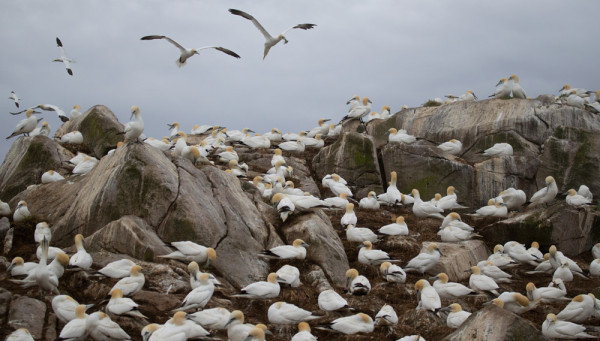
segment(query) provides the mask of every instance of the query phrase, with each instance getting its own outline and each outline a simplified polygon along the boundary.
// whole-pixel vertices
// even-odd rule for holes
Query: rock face
[[[16,139],[6,157],[0,168],[0,198],[7,202],[29,185],[41,183],[41,177],[43,173],[50,169],[57,170],[62,167],[62,163],[70,159],[73,155],[56,142],[44,136],[28,137],[23,136]]]
[[[34,339],[41,339],[45,319],[46,307],[44,302],[25,296],[18,296],[12,298],[10,306],[9,317],[9,326],[15,329],[22,328],[27,328],[30,332]]]
[[[431,152],[418,155],[424,148],[416,147],[400,147],[398,164],[392,162],[391,167],[402,167],[406,174],[399,176],[398,183],[400,189],[423,183],[436,185],[433,193],[442,191],[452,182],[439,179],[443,176],[431,179],[431,173],[447,175],[449,168],[466,176],[471,175],[461,183],[472,184],[471,189],[464,198],[467,205],[473,207],[485,205],[488,199],[496,196],[500,190],[513,186],[523,189],[529,198],[538,188],[548,174],[556,178],[561,193],[570,188],[576,188],[584,182],[594,192],[600,191],[600,184],[591,174],[597,174],[600,164],[600,160],[597,156],[600,148],[600,141],[597,132],[600,128],[600,117],[584,110],[558,104],[549,104],[543,97],[535,100],[487,100],[469,103],[457,102],[437,107],[427,107],[405,110],[387,120],[378,120],[368,124],[367,129],[378,149],[387,143],[385,132],[392,127],[406,129],[408,133],[437,145],[454,138],[462,142],[464,151],[456,158],[444,154],[445,161],[435,160],[427,172],[421,167],[409,168],[414,163],[425,164],[434,158]],[[490,158],[478,154],[498,142],[507,142],[513,146],[514,156]],[[449,167],[456,162],[462,163],[462,167]],[[384,163],[384,170],[386,174],[392,170]],[[389,151],[384,155],[389,157],[393,152]],[[386,146],[383,151],[392,147]]]
[[[562,202],[556,202],[547,209],[541,207],[520,213],[513,217],[492,224],[485,227],[479,232],[489,240],[493,240],[500,244],[513,240],[517,240],[528,245],[533,241],[537,241],[542,249],[547,249],[553,244],[566,255],[573,256],[590,250],[595,242],[600,239],[600,214],[594,206],[577,209]]]
[[[450,281],[461,281],[469,278],[470,273],[464,271],[482,260],[486,260],[489,254],[484,242],[480,240],[469,240],[457,243],[437,243],[440,250],[443,255],[437,265],[428,271],[429,274],[436,275],[442,272],[446,273],[449,277]],[[425,251],[429,243],[424,243],[421,251]]]
[[[69,132],[76,130],[80,131],[84,137],[83,144],[96,158],[100,158],[105,155],[110,149],[114,149],[119,141],[123,141],[123,135],[116,134],[123,131],[124,125],[120,123],[112,111],[102,105],[96,105],[91,108],[80,116],[68,121],[56,132],[55,136],[59,137]]]
[[[380,193],[383,191],[378,160],[376,154],[373,141],[371,137],[367,135],[353,132],[348,132],[340,136],[335,143],[322,149],[313,160],[313,165],[317,178],[321,179],[327,174],[337,173],[349,183],[353,185],[354,192],[355,197],[364,197],[372,190]]]
[[[474,313],[453,333],[443,339],[450,341],[466,340],[496,341],[509,340],[547,340],[536,327],[526,320],[511,312],[493,305],[489,306]]]

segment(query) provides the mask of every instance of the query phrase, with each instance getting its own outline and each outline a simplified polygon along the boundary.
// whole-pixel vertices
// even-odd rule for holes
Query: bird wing
[[[314,28],[314,27],[318,25],[315,24],[306,23],[304,24],[299,24],[289,28],[282,32],[282,35],[284,35],[289,31],[293,29],[301,29],[306,30]]]
[[[140,39],[143,40],[147,40],[164,39],[168,41],[175,46],[180,50],[183,52],[187,50],[181,45],[172,39],[166,36],[156,35],[151,35],[149,36],[145,36]]]
[[[240,56],[236,53],[228,49],[222,47],[216,46],[206,46],[204,47],[196,48],[197,51],[205,49],[209,49],[212,48],[217,50],[234,57],[236,58],[240,58]]]
[[[57,45],[61,54],[61,59],[65,59],[67,58],[62,43],[58,37],[56,37],[56,39]]]
[[[176,248],[185,255],[192,255],[204,252],[206,252],[206,247],[203,246],[190,241],[179,241],[177,242],[172,242],[171,245]]]
[[[254,17],[249,14],[239,10],[233,9],[229,9],[229,13],[240,16],[249,20],[253,22],[253,23],[261,32],[267,40],[272,39],[272,37],[266,30]]]
[[[66,115],[64,111],[60,108],[57,106],[49,104],[45,104],[43,108],[41,107],[43,110],[55,111],[59,117],[64,116],[66,117]]]

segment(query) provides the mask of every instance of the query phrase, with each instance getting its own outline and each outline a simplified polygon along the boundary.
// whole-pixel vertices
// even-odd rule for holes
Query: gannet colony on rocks
[[[535,340],[600,337],[600,217],[596,202],[600,188],[600,93],[564,85],[559,94],[528,98],[516,74],[500,79],[490,99],[479,100],[472,90],[427,101],[423,107],[394,110],[372,97],[352,96],[346,112],[334,113],[299,132],[283,132],[275,127],[260,135],[248,127],[209,126],[202,122],[190,128],[167,122],[164,138],[144,136],[144,107],[113,108],[97,105],[84,111],[76,104],[68,117],[60,107],[47,103],[26,107],[27,101],[12,92],[9,98],[26,117],[4,131],[11,148],[0,168],[0,338],[8,340],[130,340],[157,341],[194,339],[233,340]],[[314,24],[297,24],[273,38],[251,14],[231,8],[230,13],[251,21],[265,37],[263,57],[291,31],[316,29]],[[214,49],[239,59],[237,53],[216,45],[189,50],[165,35],[149,35],[141,40],[165,39],[180,50],[179,67],[200,50]],[[67,58],[60,39],[56,38],[62,62],[70,76],[72,59]],[[131,114],[131,122],[119,122],[111,110]],[[382,107],[381,113],[371,112],[372,104]],[[60,126],[52,136],[50,126]]]

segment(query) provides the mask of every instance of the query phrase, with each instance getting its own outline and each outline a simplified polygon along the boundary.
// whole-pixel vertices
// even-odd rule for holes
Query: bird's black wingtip
[[[58,37],[56,37],[56,42],[59,47],[62,47],[62,43]]]
[[[72,76],[73,74],[73,73],[71,69],[67,69],[68,74]]]

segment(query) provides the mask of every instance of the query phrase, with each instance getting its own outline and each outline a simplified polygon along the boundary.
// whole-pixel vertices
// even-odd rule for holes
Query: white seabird
[[[406,280],[406,274],[404,270],[400,266],[393,264],[389,262],[385,262],[380,265],[380,271],[383,276],[387,282],[395,282],[404,283]]]
[[[513,155],[513,149],[511,145],[507,143],[496,143],[491,147],[487,149],[483,152],[483,155],[492,156],[509,156]]]
[[[52,300],[52,307],[54,312],[60,321],[67,323],[72,320],[76,318],[76,309],[79,304],[77,301],[70,296],[66,295],[56,295]],[[84,311],[87,309],[92,307],[94,305],[86,305]]]
[[[206,46],[198,48],[187,49],[172,39],[166,36],[162,35],[151,35],[142,37],[141,40],[146,40],[165,39],[179,49],[181,53],[179,58],[176,61],[177,66],[180,67],[184,66],[186,64],[186,60],[194,55],[199,53],[198,51],[206,49],[214,49],[222,52],[236,58],[240,58],[240,56],[234,52],[228,49],[222,47],[216,46]]]
[[[130,296],[139,291],[143,288],[145,281],[145,277],[143,273],[141,273],[141,266],[137,265],[133,265],[130,270],[130,276],[120,279],[111,289],[108,294],[111,295],[113,290],[118,289],[122,290],[123,296]]]
[[[526,94],[524,90],[520,85],[519,82],[519,77],[514,74],[510,76],[508,80],[512,80],[513,81],[512,88],[512,94],[513,98],[527,99],[525,98],[527,98]]]
[[[41,181],[42,184],[45,184],[59,181],[64,180],[64,178],[60,173],[56,172],[53,170],[48,170],[42,174]]]
[[[476,291],[485,292],[489,292],[495,295],[495,296],[499,296],[499,293],[497,291],[499,288],[496,282],[490,277],[483,274],[478,266],[473,266],[469,269],[472,273],[469,279],[469,287]]]
[[[112,278],[122,278],[130,275],[130,271],[132,266],[136,265],[132,260],[125,258],[119,260],[111,262],[98,271],[100,273],[105,276]]]
[[[90,336],[95,340],[109,340],[113,341],[126,340],[131,340],[130,336],[115,322],[111,320],[109,316],[103,312],[97,311],[98,312],[91,313],[88,317],[86,327],[90,328]]]
[[[29,133],[33,131],[36,127],[38,120],[34,114],[34,110],[30,108],[26,110],[26,118],[18,122],[12,134],[6,138],[7,140],[15,136],[22,134],[29,137]]]
[[[362,100],[362,105],[357,105],[350,108],[347,115],[343,117],[341,121],[347,120],[350,119],[354,119],[358,118],[362,123],[362,118],[367,115],[371,112],[371,101],[368,97],[364,97]]]
[[[64,49],[62,43],[58,37],[56,37],[56,43],[61,55],[59,58],[52,60],[55,62],[62,62],[64,65],[66,69],[68,74],[72,76],[73,74],[71,67],[71,63],[72,63],[76,62],[74,60],[67,57]]]
[[[450,212],[444,219],[440,227],[441,230],[447,226],[449,226],[461,229],[465,231],[471,232],[475,231],[473,227],[463,222],[459,214],[455,212]]]
[[[93,262],[92,257],[85,249],[84,244],[84,238],[82,234],[77,234],[74,238],[74,240],[77,251],[70,259],[69,264],[72,268],[73,267],[85,270],[89,270]]]
[[[567,291],[563,281],[559,277],[551,282],[551,286],[536,288],[533,282],[529,282],[526,286],[527,296],[530,301],[540,301],[544,303],[551,303],[559,301],[570,300],[566,297]]]
[[[346,227],[349,225],[356,225],[357,221],[357,217],[354,211],[354,204],[350,203],[349,202],[346,206],[346,211],[344,215],[342,217],[340,221],[342,227]]]
[[[545,179],[546,186],[533,194],[529,201],[532,203],[528,207],[547,203],[551,201],[557,196],[558,190],[555,179],[551,176],[547,176]]]
[[[208,266],[210,262],[216,260],[216,251],[212,248],[208,248],[190,241],[179,241],[175,242],[171,242],[171,246],[175,247],[178,250],[166,255],[159,256],[159,257],[179,260],[188,262],[192,261],[196,261],[198,264],[202,264],[204,266]]]
[[[212,280],[210,280],[211,275],[207,273],[203,273],[199,275],[199,285],[195,288],[186,296],[181,305],[181,310],[186,310],[192,308],[204,308],[211,298],[214,292],[214,284]]]
[[[542,334],[547,337],[553,339],[568,339],[597,338],[597,336],[592,335],[585,333],[586,327],[578,324],[566,321],[559,320],[555,314],[549,313],[544,321],[542,325]]]
[[[330,311],[335,311],[344,308],[348,308],[348,304],[346,300],[340,295],[332,289],[328,289],[321,292],[318,297],[318,305],[321,310]]]
[[[142,314],[138,309],[138,304],[131,299],[123,296],[123,294],[120,289],[114,289],[111,294],[111,297],[109,301],[106,306],[106,311],[112,314],[119,315],[124,315],[146,319],[147,317]]]
[[[278,278],[277,273],[270,273],[267,278],[267,281],[261,281],[252,283],[248,285],[241,289],[240,293],[232,296],[236,297],[259,298],[263,299],[274,298],[278,296],[280,292],[280,286],[277,280]]]
[[[377,242],[377,236],[371,229],[364,227],[356,227],[349,223],[346,227],[346,238],[348,241],[359,242],[369,241],[370,242]]]
[[[144,130],[144,123],[142,119],[139,107],[134,104],[131,108],[131,117],[135,116],[135,121],[128,122],[124,127],[125,141],[133,141],[137,142],[139,137],[141,136]]]
[[[74,105],[73,108],[70,113],[70,119],[78,117],[82,115],[81,111],[80,113],[81,107],[78,105]]]
[[[429,283],[429,282],[423,279],[421,279],[416,282],[414,287],[417,292],[417,296],[418,304],[416,310],[426,310],[435,311],[441,307],[441,301],[440,297],[437,292]]]
[[[444,219],[444,216],[440,213],[443,213],[443,209],[436,207],[435,205],[428,202],[423,202],[420,197],[419,191],[416,189],[412,189],[412,195],[415,201],[413,205],[412,210],[415,215],[419,217],[431,217],[435,218]]]
[[[382,203],[389,205],[394,205],[402,203],[403,199],[401,192],[397,189],[397,174],[394,170],[390,174],[390,181],[387,188],[385,193],[378,195],[378,200]]]
[[[300,322],[298,325],[298,333],[294,334],[294,335],[291,340],[292,341],[317,341],[317,337],[311,334],[311,329],[309,324],[305,322]]]
[[[19,328],[10,334],[6,337],[5,341],[34,341],[34,339],[29,331],[25,328]]]
[[[375,324],[379,326],[390,326],[397,325],[398,321],[398,317],[395,311],[391,305],[385,304],[378,312],[375,317]]]
[[[471,313],[463,310],[459,303],[453,303],[445,308],[440,309],[440,311],[450,311],[446,319],[446,323],[448,327],[453,328],[457,328],[461,326],[464,322],[471,314]]]
[[[438,201],[437,206],[439,208],[446,210],[458,209],[467,208],[457,203],[457,196],[455,192],[458,192],[455,188],[454,186],[448,186],[447,189],[447,195],[443,197]]]
[[[292,245],[283,245],[274,247],[268,250],[261,251],[261,254],[272,258],[281,259],[305,259],[306,255],[306,249],[309,245],[299,238],[293,241]]]
[[[229,321],[230,313],[227,309],[220,307],[215,308],[206,309],[187,315],[188,319],[200,325],[206,329],[215,329],[220,330],[224,329],[228,321]]]
[[[71,320],[64,326],[59,335],[59,339],[72,340],[86,340],[90,332],[88,326],[88,320],[89,316],[85,312],[87,308],[85,305],[78,305],[75,310],[75,318]]]
[[[489,96],[489,97],[493,97],[496,99],[500,99],[508,97],[510,97],[511,91],[511,87],[508,79],[506,78],[501,78],[499,82],[497,83],[496,88],[494,94]]]
[[[363,241],[363,247],[360,248],[358,255],[358,262],[365,264],[375,266],[379,265],[384,262],[400,261],[391,259],[387,252],[381,250],[373,249],[370,241]]]
[[[449,279],[446,273],[440,273],[436,276],[429,279],[434,280],[433,287],[441,298],[454,299],[458,298],[463,296],[477,294],[472,289],[465,286],[459,283],[455,282],[449,282]]]
[[[250,20],[263,35],[265,38],[264,50],[264,54],[263,59],[265,59],[270,49],[282,40],[283,40],[285,44],[289,43],[285,36],[287,32],[293,29],[301,29],[306,30],[311,29],[317,25],[308,23],[303,24],[299,24],[289,28],[284,31],[275,38],[270,35],[264,28],[254,17],[247,13],[236,9],[228,9],[231,14],[240,16],[248,20]]]
[[[354,315],[339,318],[331,322],[323,328],[340,332],[344,334],[349,335],[359,333],[371,333],[374,329],[374,324],[373,319],[369,316],[363,313],[359,313]]]
[[[379,234],[391,236],[396,235],[408,235],[409,230],[408,229],[407,225],[405,222],[405,218],[402,216],[398,216],[395,220],[395,222],[390,224],[385,225],[378,229],[377,233]]]
[[[368,279],[364,276],[359,274],[356,269],[350,269],[346,271],[346,287],[347,291],[354,295],[358,296],[363,295],[367,295],[371,289],[371,285]]]
[[[36,136],[48,136],[50,133],[50,129],[49,125],[47,121],[42,121],[41,124],[29,133],[29,136],[33,137]]]
[[[417,256],[410,260],[404,268],[405,271],[415,271],[419,272],[423,274],[427,271],[435,266],[438,262],[441,255],[442,255],[436,243],[428,243],[426,250],[418,254]]]
[[[16,107],[19,108],[19,101],[22,100],[22,99],[18,97],[16,93],[13,91],[11,91],[11,96],[10,94],[9,99],[13,100]]]
[[[457,101],[474,101],[478,99],[477,97],[472,90],[467,90],[466,92],[458,97]]]
[[[11,274],[12,277],[21,276],[27,276],[33,269],[37,267],[38,263],[32,262],[24,262],[24,259],[21,257],[14,257],[6,271]]]
[[[557,318],[561,320],[568,321],[576,323],[582,323],[586,321],[591,317],[595,310],[595,298],[593,294],[581,294],[573,298],[569,304],[568,303],[558,315],[557,313]]]
[[[373,191],[370,191],[367,197],[363,198],[359,201],[359,207],[362,208],[367,209],[376,210],[380,208],[380,205],[377,198],[377,194]]]
[[[87,156],[82,160],[82,161],[73,168],[72,173],[72,174],[77,175],[84,175],[88,173],[96,166],[99,161],[95,158]]]
[[[39,245],[44,238],[50,243],[52,238],[52,233],[50,228],[47,222],[41,222],[36,225],[36,227],[34,231],[34,241]]]
[[[268,309],[268,319],[270,323],[277,324],[295,324],[304,321],[316,319],[320,318],[321,316],[312,315],[312,312],[308,311],[290,303],[280,301],[272,304]]]
[[[459,155],[462,150],[462,144],[459,140],[453,139],[449,140],[449,141],[439,144],[441,145],[436,146],[441,150],[452,155]]]
[[[579,194],[574,190],[576,189],[569,189],[567,195],[565,199],[567,204],[568,204],[572,206],[579,207],[587,204],[591,204],[591,199],[589,199]]]
[[[327,198],[323,199],[324,204],[329,207],[334,208],[344,209],[349,203],[348,199],[347,198],[347,193],[340,193],[340,195],[336,197]]]
[[[325,123],[329,121],[332,119],[319,119],[318,122],[318,126],[315,127],[309,131],[306,135],[308,137],[314,137],[318,134],[327,135],[329,128],[328,124]]]
[[[389,142],[398,142],[408,144],[414,143],[416,141],[416,137],[412,135],[409,135],[405,129],[402,129],[398,130],[395,128],[390,128],[388,131],[389,136],[388,139]]]
[[[301,285],[300,278],[300,273],[298,268],[290,265],[286,264],[276,271],[278,278],[278,282],[281,284],[286,284],[292,287],[297,287]]]
[[[513,210],[517,209],[521,206],[527,202],[525,191],[519,190],[511,187],[499,193],[499,196],[505,204],[509,210]]]
[[[31,218],[32,216],[27,206],[27,202],[23,200],[22,200],[20,201],[19,201],[13,215],[13,221],[16,222],[21,222]]]

